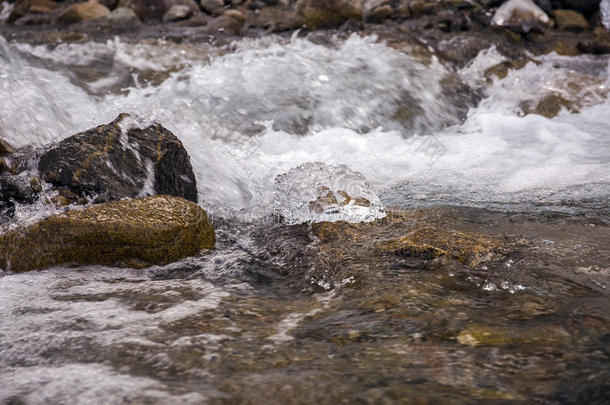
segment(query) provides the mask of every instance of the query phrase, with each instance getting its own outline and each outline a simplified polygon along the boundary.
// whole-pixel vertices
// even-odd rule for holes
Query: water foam
[[[487,97],[475,108],[471,108],[465,122],[460,124],[440,84],[450,71],[435,61],[430,67],[408,55],[389,48],[371,38],[351,37],[332,46],[317,45],[304,39],[243,40],[208,61],[185,53],[182,67],[157,86],[131,87],[128,91],[98,96],[89,94],[60,69],[50,70],[34,66],[4,43],[0,62],[3,90],[13,100],[0,106],[0,127],[7,138],[17,145],[39,145],[113,119],[118,112],[130,112],[162,123],[181,139],[190,155],[196,174],[201,201],[212,215],[233,216],[249,219],[267,215],[279,193],[274,178],[309,162],[345,167],[362,174],[385,203],[400,204],[439,202],[491,205],[499,203],[562,201],[567,194],[571,200],[608,197],[610,150],[607,137],[610,104],[603,93],[608,84],[608,57],[578,58],[548,56],[487,85],[481,78],[485,69],[503,59],[495,50],[483,52],[470,67],[457,73],[474,88],[482,88]],[[522,116],[521,103],[535,102],[552,90],[581,103],[579,115],[564,111],[551,120],[537,115]],[[40,58],[73,58],[74,48],[65,47],[48,50],[40,47],[28,49]],[[161,64],[152,44],[140,57],[152,62],[137,61],[140,67],[175,69],[175,63]],[[118,54],[129,47],[116,41],[102,46]],[[403,106],[416,116],[408,122],[394,115]],[[575,91],[566,84],[579,81],[584,84]],[[89,43],[78,46],[96,49],[99,45]]]

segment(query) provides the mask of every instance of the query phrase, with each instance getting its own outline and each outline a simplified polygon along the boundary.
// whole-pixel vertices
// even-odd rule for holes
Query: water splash
[[[287,173],[278,176],[275,180],[277,188],[274,204],[275,211],[287,223],[293,224],[311,221],[315,222],[323,221],[369,222],[386,216],[378,196],[364,177],[345,166],[330,166],[320,162],[303,164]]]

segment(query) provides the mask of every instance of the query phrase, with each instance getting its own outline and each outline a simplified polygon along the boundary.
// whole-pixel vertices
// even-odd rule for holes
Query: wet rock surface
[[[156,222],[139,221],[137,248],[130,248],[131,237],[102,243],[118,248],[105,252],[98,239],[76,239],[82,256],[75,259],[69,253],[39,254],[46,242],[76,234],[93,217],[79,213],[105,209],[106,204],[68,213],[26,229],[9,231],[8,256],[14,271],[28,260],[43,267],[61,263],[81,265],[8,275],[0,272],[0,307],[0,370],[8,388],[0,390],[0,402],[18,403],[41,397],[71,403],[77,395],[90,395],[103,403],[110,393],[130,403],[294,404],[381,403],[525,404],[534,403],[607,403],[609,397],[610,275],[607,242],[610,238],[607,202],[591,200],[592,209],[563,214],[544,207],[525,212],[437,206],[429,208],[388,208],[369,223],[324,222],[295,224],[242,222],[232,217],[214,218],[217,239],[216,250],[183,253],[189,244],[168,238],[175,252],[145,253],[157,249]],[[58,11],[30,12],[0,29],[0,34],[13,41],[55,45],[60,42],[105,41],[119,35],[124,44],[142,44],[162,38],[162,46],[190,53],[201,43],[217,45],[221,55],[234,52],[233,39],[260,38],[273,31],[279,43],[294,35],[332,48],[353,34],[373,36],[393,49],[413,56],[427,69],[438,60],[450,73],[440,85],[461,119],[485,95],[453,74],[492,46],[505,60],[484,69],[480,79],[489,85],[508,86],[524,78],[515,73],[541,63],[538,56],[552,52],[590,57],[610,52],[610,37],[588,2],[535,2],[551,20],[541,25],[492,26],[493,16],[503,2],[356,1],[340,10],[330,1],[249,1],[201,2],[186,20],[162,19],[171,6],[184,8],[182,2],[103,1],[112,14],[71,25],[54,25]],[[142,193],[150,172],[121,141],[123,134],[138,144],[146,134],[120,130],[121,124],[112,123],[78,135],[102,133],[109,137],[90,145],[69,141],[62,156],[83,155],[65,166],[57,160],[45,166],[64,206],[84,196],[99,196],[99,201]],[[579,72],[577,67],[560,82],[554,78],[542,91],[525,90],[515,104],[521,115],[538,114],[549,119],[597,105],[607,97],[607,87],[594,71]],[[314,188],[304,203],[309,212],[333,214],[346,208],[366,209],[376,202],[342,187]],[[125,183],[94,151],[109,145],[138,181],[136,185]],[[414,115],[423,113],[407,94],[384,121],[400,121],[399,129],[411,128]],[[316,123],[290,117],[274,122],[274,130],[304,137]],[[64,183],[56,167],[89,167],[88,156],[102,179],[73,176]],[[28,162],[12,152],[6,158],[12,179],[28,170]],[[156,85],[175,72],[173,67],[161,72],[134,72]],[[169,226],[162,210],[146,208],[146,214]],[[162,263],[145,270],[90,266],[86,263],[139,267]],[[102,224],[85,228],[108,235],[116,232]],[[39,185],[27,178],[20,184],[37,192]],[[139,131],[165,134],[163,129],[153,125]],[[185,182],[178,192],[196,196]],[[146,146],[139,156],[157,156]]]
[[[42,269],[59,264],[100,264],[139,268],[157,264],[163,264],[196,254],[201,250],[213,248],[215,243],[214,229],[208,220],[206,212],[197,205],[179,198],[167,196],[154,196],[140,199],[130,199],[103,204],[48,217],[37,223],[24,229],[19,228],[3,233],[0,237],[1,242],[0,255],[2,269],[14,272]]]
[[[188,155],[181,143],[173,134],[159,124],[154,124],[141,128],[129,124],[130,118],[126,115],[121,115],[111,123],[75,135],[64,140],[41,155],[38,167],[42,178],[56,187],[67,189],[79,196],[94,197],[97,202],[111,201],[126,197],[134,197],[143,195],[164,194],[181,197],[197,203],[197,193],[196,182]]]
[[[104,17],[110,14],[110,10],[105,6],[94,0],[88,0],[88,1],[71,5],[61,12],[57,18],[59,23],[67,24],[80,22],[92,19]]]
[[[0,364],[9,366],[8,378],[17,378],[27,366],[23,353],[38,349],[36,369],[54,366],[62,379],[71,379],[69,370],[75,362],[89,364],[80,372],[124,379],[136,374],[155,383],[129,395],[136,401],[162,394],[175,398],[206,398],[210,403],[332,404],[342,401],[371,403],[404,399],[458,403],[603,402],[608,397],[607,380],[608,292],[607,252],[608,224],[583,217],[558,214],[512,214],[460,208],[442,207],[394,212],[392,216],[371,224],[322,223],[314,225],[247,225],[229,221],[217,223],[218,245],[214,252],[144,272],[125,269],[59,269],[0,278],[3,287],[20,285],[44,301],[2,304],[2,323],[15,318],[46,317],[36,326],[36,334],[52,333],[54,337],[41,352],[33,338],[19,344],[19,352],[9,347],[0,354]],[[433,226],[440,232],[427,243],[438,246],[452,240],[452,234],[477,235],[477,241],[498,255],[471,268],[450,256],[404,255],[376,247],[375,240],[399,240],[411,232]],[[5,337],[5,344],[33,333],[19,328]],[[28,390],[12,384],[10,394],[15,398],[27,398]],[[578,272],[566,269],[566,261],[573,263]],[[117,312],[129,323],[112,319]],[[81,379],[80,390],[93,383]],[[106,389],[96,378],[95,389]],[[240,236],[230,231],[240,225]],[[106,368],[99,369],[93,364],[103,362]]]

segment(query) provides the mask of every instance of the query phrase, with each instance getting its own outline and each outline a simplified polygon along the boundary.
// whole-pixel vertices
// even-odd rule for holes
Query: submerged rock
[[[215,234],[205,211],[197,205],[180,198],[165,196],[155,196],[138,199],[130,199],[93,206],[80,210],[72,210],[64,214],[54,215],[24,229],[13,230],[0,236],[0,267],[17,273],[62,264],[94,264],[115,266],[144,267],[156,264],[165,264],[197,253],[201,250],[214,248]]]
[[[99,3],[95,0],[90,0],[83,3],[76,3],[64,9],[58,17],[58,22],[66,24],[75,23],[106,16],[110,14],[110,10],[105,6]]]
[[[313,30],[323,28],[330,28],[339,26],[349,20],[355,20],[360,21],[363,15],[362,2],[357,0],[299,0],[296,5],[295,18],[297,24],[303,25],[308,29]]]
[[[491,260],[494,256],[493,249],[499,245],[497,241],[478,235],[455,231],[441,230],[431,227],[422,227],[411,232],[398,240],[391,240],[378,243],[379,248],[385,251],[391,251],[402,256],[411,256],[432,259],[443,256],[451,258],[463,264],[473,267],[483,262]]]
[[[96,197],[96,202],[105,202],[127,197],[133,197],[157,194],[166,194],[197,202],[197,194],[196,181],[188,155],[181,142],[169,131],[159,124],[150,125],[144,128],[130,127],[128,115],[122,114],[112,122],[72,136],[64,140],[41,156],[38,167],[42,178],[56,187],[67,189],[80,196]]]
[[[541,326],[543,327],[521,329],[509,328],[493,327],[482,325],[473,325],[463,330],[456,337],[457,342],[463,345],[474,346],[490,346],[523,345],[552,347],[564,345],[570,343],[570,335],[564,328],[554,326],[552,327]]]
[[[505,27],[526,33],[533,29],[550,25],[551,21],[547,14],[531,0],[509,0],[499,7],[492,18],[492,23],[497,26]]]

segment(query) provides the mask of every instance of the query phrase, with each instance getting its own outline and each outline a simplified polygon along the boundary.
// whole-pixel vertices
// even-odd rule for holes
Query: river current
[[[62,268],[0,277],[0,402],[36,404],[59,403],[283,403],[287,397],[298,403],[378,402],[381,398],[410,398],[454,403],[551,401],[579,398],[595,400],[607,395],[607,333],[582,337],[571,350],[559,349],[574,331],[554,323],[568,294],[584,299],[574,304],[591,330],[607,330],[609,268],[602,257],[585,264],[587,254],[602,246],[607,231],[595,233],[610,213],[610,66],[608,57],[543,55],[500,78],[486,76],[487,69],[506,60],[493,48],[483,51],[469,64],[459,69],[444,65],[433,56],[414,55],[389,47],[374,37],[314,41],[296,36],[244,39],[222,48],[148,40],[132,44],[118,38],[102,43],[89,42],[49,46],[0,42],[0,135],[17,147],[39,147],[112,120],[121,112],[131,113],[136,124],[157,121],[176,134],[188,151],[196,175],[200,204],[211,214],[220,238],[216,252],[147,271],[96,267]],[[470,273],[460,283],[452,279],[456,269],[418,273],[396,293],[389,278],[370,288],[378,296],[408,296],[421,318],[375,319],[390,304],[320,284],[318,293],[292,295],[259,281],[269,276],[261,267],[286,264],[260,245],[258,234],[266,219],[279,213],[289,223],[326,220],[369,221],[386,216],[384,208],[393,206],[413,209],[448,206],[488,213],[489,226],[533,235],[539,248],[516,274],[512,266],[520,260],[507,258],[493,279]],[[467,339],[476,332],[452,332],[463,347],[448,347],[441,329],[463,317],[504,317],[505,302],[550,316],[547,324],[526,326],[554,338],[550,344],[519,334],[513,346],[476,351]],[[335,190],[354,190],[372,203],[368,208],[321,214],[303,208],[321,183]],[[588,362],[572,381],[593,381],[581,398],[577,387],[558,387],[541,382],[579,360]],[[563,109],[553,119],[526,112],[551,92],[563,95],[579,112]],[[52,212],[51,206],[17,207],[17,223]],[[513,370],[496,378],[483,376],[503,367]],[[557,222],[540,222],[540,213],[553,212]],[[531,215],[533,219],[504,221],[503,216]],[[549,272],[539,277],[527,273],[535,268]],[[490,335],[511,327],[494,325]],[[396,338],[396,333],[406,336],[408,345]],[[445,291],[457,292],[445,300]],[[564,218],[579,218],[576,225]]]

